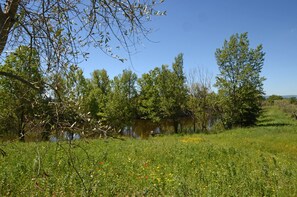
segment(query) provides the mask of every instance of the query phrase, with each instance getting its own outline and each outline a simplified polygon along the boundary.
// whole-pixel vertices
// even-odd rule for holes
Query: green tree
[[[75,66],[71,66],[70,70],[64,78],[64,85],[65,83],[64,91],[64,95],[65,99],[64,100],[70,101],[76,103],[79,109],[78,110],[83,113],[88,113],[87,100],[87,98],[90,92],[91,85],[89,80],[85,78],[82,69],[78,68]]]
[[[283,97],[279,95],[272,95],[268,97],[267,100],[270,104],[275,104],[273,103],[277,100],[283,100]]]
[[[221,49],[217,49],[215,55],[220,73],[216,79],[216,85],[218,88],[221,100],[221,104],[223,111],[222,118],[226,128],[230,128],[234,126],[249,126],[255,124],[258,117],[261,111],[261,102],[264,94],[263,89],[263,82],[265,78],[260,76],[264,61],[264,54],[262,45],[257,46],[255,49],[250,48],[247,32],[242,34],[236,34],[231,36],[229,41],[225,40],[223,47]]]
[[[75,74],[75,83],[76,81],[75,88],[75,92],[78,103],[78,105],[83,113],[87,113],[89,112],[87,106],[87,98],[90,91],[90,80],[85,78],[81,69],[78,69],[76,73]]]
[[[136,101],[137,93],[136,89],[137,75],[129,70],[124,70],[122,74],[118,76],[114,77],[112,84],[112,91],[108,95],[108,97],[105,109],[106,119],[109,125],[110,125],[117,129],[121,129],[127,126],[131,126],[136,117]]]
[[[34,86],[39,88],[38,89],[34,89],[23,83],[18,80],[13,79],[5,77],[0,77],[0,82],[1,86],[0,91],[1,108],[3,109],[0,116],[1,122],[6,122],[9,124],[0,125],[7,128],[1,128],[8,130],[12,129],[17,131],[20,137],[20,140],[24,141],[26,129],[29,130],[25,127],[29,124],[27,123],[32,123],[34,119],[41,114],[38,114],[41,100],[42,102],[44,83],[43,77],[40,70],[40,64],[39,57],[36,50],[30,50],[30,48],[25,46],[21,46],[13,53],[8,56],[5,61],[5,64],[0,67],[2,71],[11,73],[18,76],[34,85]]]
[[[169,69],[167,65],[164,65],[160,68],[156,68],[148,73],[143,75],[139,82],[140,88],[141,90],[139,100],[140,98],[140,104],[139,108],[145,118],[151,119],[155,122],[158,122],[163,119],[169,119],[174,122],[175,132],[177,132],[180,117],[184,116],[187,99],[187,88],[185,82],[186,78],[183,72],[183,55],[179,54],[175,59],[175,61],[172,66],[172,70]]]
[[[158,76],[160,72],[160,68],[156,68],[144,74],[143,73],[142,77],[138,79],[138,84],[140,88],[140,94],[138,98],[138,109],[140,116],[144,119],[152,120],[154,122],[159,122],[163,118],[161,114],[160,103],[161,98],[160,97],[158,88],[156,82]]]
[[[102,69],[103,70],[96,70],[92,73],[92,77],[90,80],[90,85],[89,92],[86,99],[87,110],[90,112],[92,117],[98,120],[102,119],[106,117],[104,110],[106,106],[107,100],[107,95],[109,94],[111,87],[111,82],[107,73],[106,70]]]
[[[102,124],[102,121],[105,120],[106,114],[105,110],[109,92],[110,92],[110,81],[106,71],[104,70],[95,70],[92,74],[92,79],[87,79],[83,76],[83,72],[75,66],[71,66],[71,68],[67,75],[63,74],[55,75],[54,82],[56,88],[54,94],[47,101],[47,112],[48,116],[46,118],[49,130],[55,131],[55,134],[59,137],[65,131],[67,131],[68,137],[71,140],[71,135],[75,132],[83,133],[89,136],[103,135],[106,136],[109,129]]]
[[[289,98],[291,104],[295,104],[296,106],[297,102],[297,98],[296,97],[293,97]]]
[[[172,70],[169,70],[168,67],[163,65],[161,68],[160,73],[157,79],[157,87],[159,87],[160,97],[160,108],[164,119],[168,119],[172,120],[174,124],[175,131],[177,134],[178,130],[179,118],[185,115],[185,110],[187,99],[187,95],[186,78],[183,71],[183,54],[179,54],[175,59],[174,63],[172,65]]]
[[[150,22],[153,16],[160,16],[166,14],[155,8],[164,1],[162,0],[158,1],[152,0],[125,0],[121,1],[109,0],[66,0],[68,1],[54,0],[49,1],[31,0],[27,1],[21,0],[2,0],[0,8],[0,55],[4,55],[6,51],[14,50],[17,47],[23,45],[30,46],[27,54],[32,60],[34,57],[33,49],[39,56],[44,77],[47,76],[47,92],[50,96],[51,103],[58,102],[56,106],[64,105],[68,110],[73,106],[66,107],[67,103],[60,103],[68,99],[60,100],[56,99],[64,95],[57,95],[62,91],[70,91],[66,88],[70,84],[64,84],[67,73],[71,71],[71,65],[76,65],[84,59],[88,58],[89,54],[86,49],[91,46],[108,55],[123,62],[126,59],[114,53],[114,48],[121,48],[129,54],[131,49],[143,38],[147,38],[150,31],[146,26],[146,22]],[[92,90],[87,99],[92,105],[88,105],[93,116],[101,117],[97,114],[102,108],[102,104],[105,100],[96,100],[97,96],[102,94],[98,88]],[[1,69],[0,76],[8,77],[23,83],[34,89],[39,88],[18,73],[13,73],[8,70]],[[99,109],[95,109],[97,105],[97,101],[99,105]]]

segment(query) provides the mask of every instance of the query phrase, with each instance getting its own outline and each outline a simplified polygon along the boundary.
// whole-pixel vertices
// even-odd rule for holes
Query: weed
[[[206,135],[200,134],[185,136],[167,136],[151,138],[147,140],[136,140],[130,139],[123,141],[111,139],[107,143],[102,140],[76,141],[70,148],[68,143],[13,143],[5,146],[6,157],[0,157],[0,196],[115,196],[242,196],[297,196],[297,126],[286,116],[275,114],[280,112],[273,108],[267,108],[265,114],[267,120],[288,125],[282,126],[273,125],[263,121],[261,126],[247,129],[238,129],[218,134]]]

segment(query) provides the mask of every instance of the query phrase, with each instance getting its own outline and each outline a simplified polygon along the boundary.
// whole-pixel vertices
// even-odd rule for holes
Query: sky
[[[162,65],[166,64],[171,66],[176,56],[180,53],[184,53],[184,71],[186,75],[196,68],[205,70],[212,75],[212,83],[215,84],[215,78],[219,73],[214,54],[217,48],[221,48],[224,41],[234,34],[248,32],[248,36],[251,48],[256,48],[257,45],[262,44],[265,55],[265,60],[262,75],[267,79],[264,83],[264,90],[266,95],[297,95],[297,0],[166,0],[163,4],[156,9],[167,10],[167,15],[160,17],[153,17],[151,22],[145,25],[153,30],[149,37],[151,41],[143,39],[141,44],[137,45],[137,52],[133,53],[131,57],[132,62],[129,60],[123,63],[104,54],[100,50],[90,49],[90,56],[88,60],[80,65],[84,71],[85,75],[89,78],[91,72],[96,69],[106,69],[111,79],[120,73],[125,69],[130,69],[140,77],[142,74]],[[129,54],[119,50],[119,54],[127,58]]]

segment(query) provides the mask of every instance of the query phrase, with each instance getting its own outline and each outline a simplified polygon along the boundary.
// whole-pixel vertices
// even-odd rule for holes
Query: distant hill
[[[282,95],[283,98],[290,98],[294,97],[297,98],[297,95]]]
[[[279,95],[282,96],[284,98],[291,98],[293,97],[297,98],[297,95]],[[271,96],[272,95],[266,95],[263,97],[267,98]]]

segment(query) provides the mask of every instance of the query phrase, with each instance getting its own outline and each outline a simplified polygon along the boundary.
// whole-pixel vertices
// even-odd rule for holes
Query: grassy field
[[[266,109],[257,127],[245,129],[236,129],[217,134],[208,135],[200,134],[180,136],[167,136],[151,138],[147,140],[138,140],[132,139],[118,140],[118,139],[78,141],[70,145],[66,143],[16,143],[0,144],[1,148],[7,152],[7,157],[0,157],[0,196],[116,196],[206,196],[297,196],[297,122],[292,120],[276,108],[271,107]]]

